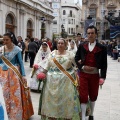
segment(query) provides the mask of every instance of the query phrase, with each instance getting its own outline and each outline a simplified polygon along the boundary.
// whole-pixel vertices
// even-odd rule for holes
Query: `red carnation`
[[[33,67],[34,69],[38,69],[40,67],[36,64],[34,64]]]
[[[41,73],[38,74],[37,77],[38,80],[43,80],[47,77],[46,76],[45,74],[41,72]]]

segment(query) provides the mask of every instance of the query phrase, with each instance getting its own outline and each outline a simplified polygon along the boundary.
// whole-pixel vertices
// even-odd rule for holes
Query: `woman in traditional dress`
[[[68,50],[74,52],[72,53],[76,54],[77,48],[76,44],[74,40],[71,40],[70,44],[69,45]]]
[[[30,76],[32,76],[32,78],[30,80],[30,89],[35,90],[39,90],[40,86],[39,87],[39,82],[37,81],[36,76],[38,73],[43,71],[43,66],[46,64],[47,60],[48,57],[51,52],[51,51],[48,44],[45,42],[44,41],[41,45],[41,46],[35,58],[34,65],[32,66],[34,66]],[[37,66],[37,68],[34,67]]]
[[[3,95],[3,91],[0,83],[0,120],[8,120],[8,118],[6,110],[5,103]]]
[[[23,112],[23,107],[27,106],[25,105],[24,104],[23,106],[24,102],[21,96],[22,91],[21,88],[21,83],[15,71],[8,65],[10,61],[11,64],[12,62],[12,66],[14,66],[18,69],[19,69],[22,76],[21,81],[26,82],[25,73],[24,67],[21,54],[21,49],[17,46],[14,44],[17,43],[15,37],[13,33],[7,33],[3,35],[4,46],[0,47],[0,51],[1,53],[8,61],[6,64],[1,55],[0,62],[0,84],[2,85],[4,100],[5,98],[5,103],[7,111],[8,117],[9,120],[25,120],[25,117],[24,119],[23,114],[28,117],[26,113],[25,115]],[[27,112],[32,114],[29,114],[29,118],[33,113],[32,108],[31,106],[31,109],[28,111]],[[30,112],[31,110],[32,112]]]
[[[44,84],[40,99],[39,110],[39,115],[41,115],[41,119],[44,120],[80,120],[80,115],[79,117],[80,109],[80,105],[78,96],[75,84],[75,80],[74,79],[71,81],[70,77],[75,78],[75,74],[74,69],[72,65],[72,64],[76,63],[74,61],[74,53],[67,50],[66,49],[66,43],[64,39],[62,38],[58,40],[57,46],[58,50],[53,50],[55,51],[51,52],[48,58],[47,62],[44,66],[44,71],[46,74],[46,80]],[[70,75],[69,77],[56,65],[54,60],[56,59],[57,61],[66,71]]]

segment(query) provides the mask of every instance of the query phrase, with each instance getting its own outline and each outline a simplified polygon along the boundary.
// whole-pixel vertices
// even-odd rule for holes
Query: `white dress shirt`
[[[90,43],[89,41],[88,47],[90,52],[93,50],[96,44],[96,41],[93,42],[95,43]]]

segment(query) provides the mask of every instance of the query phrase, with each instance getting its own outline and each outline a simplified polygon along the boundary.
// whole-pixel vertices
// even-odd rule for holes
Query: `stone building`
[[[30,37],[35,37],[39,39],[44,38],[42,37],[47,37],[52,38],[52,33],[50,29],[52,26],[52,21],[54,17],[53,16],[53,11],[50,7],[49,2],[46,0],[0,0],[0,35],[2,35],[6,32],[7,32],[11,31],[15,33],[16,36],[21,36],[23,37],[23,41],[27,36]]]
[[[55,18],[54,17],[53,24],[53,33],[58,35],[58,37],[61,36],[61,32],[63,31],[64,33],[68,35],[68,37],[71,37],[77,33],[80,32],[80,28],[81,12],[81,7],[79,3],[74,3],[74,0],[52,0],[52,7],[54,10],[54,14],[53,14]]]
[[[120,0],[83,0],[82,3],[82,12],[81,27],[81,32],[84,33],[85,33],[84,27],[85,23],[85,21],[89,15],[91,16],[94,21],[95,19],[95,23],[98,30],[98,38],[101,39],[102,39],[103,34],[104,35],[104,39],[107,39],[109,35],[108,36],[109,32],[110,25],[109,23],[105,18],[105,16],[111,13],[112,11],[114,14],[114,16],[120,16]]]

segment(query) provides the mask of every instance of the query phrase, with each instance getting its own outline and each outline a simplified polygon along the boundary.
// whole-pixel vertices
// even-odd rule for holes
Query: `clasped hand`
[[[85,71],[90,72],[94,70],[96,68],[88,66],[85,65],[83,68]]]

